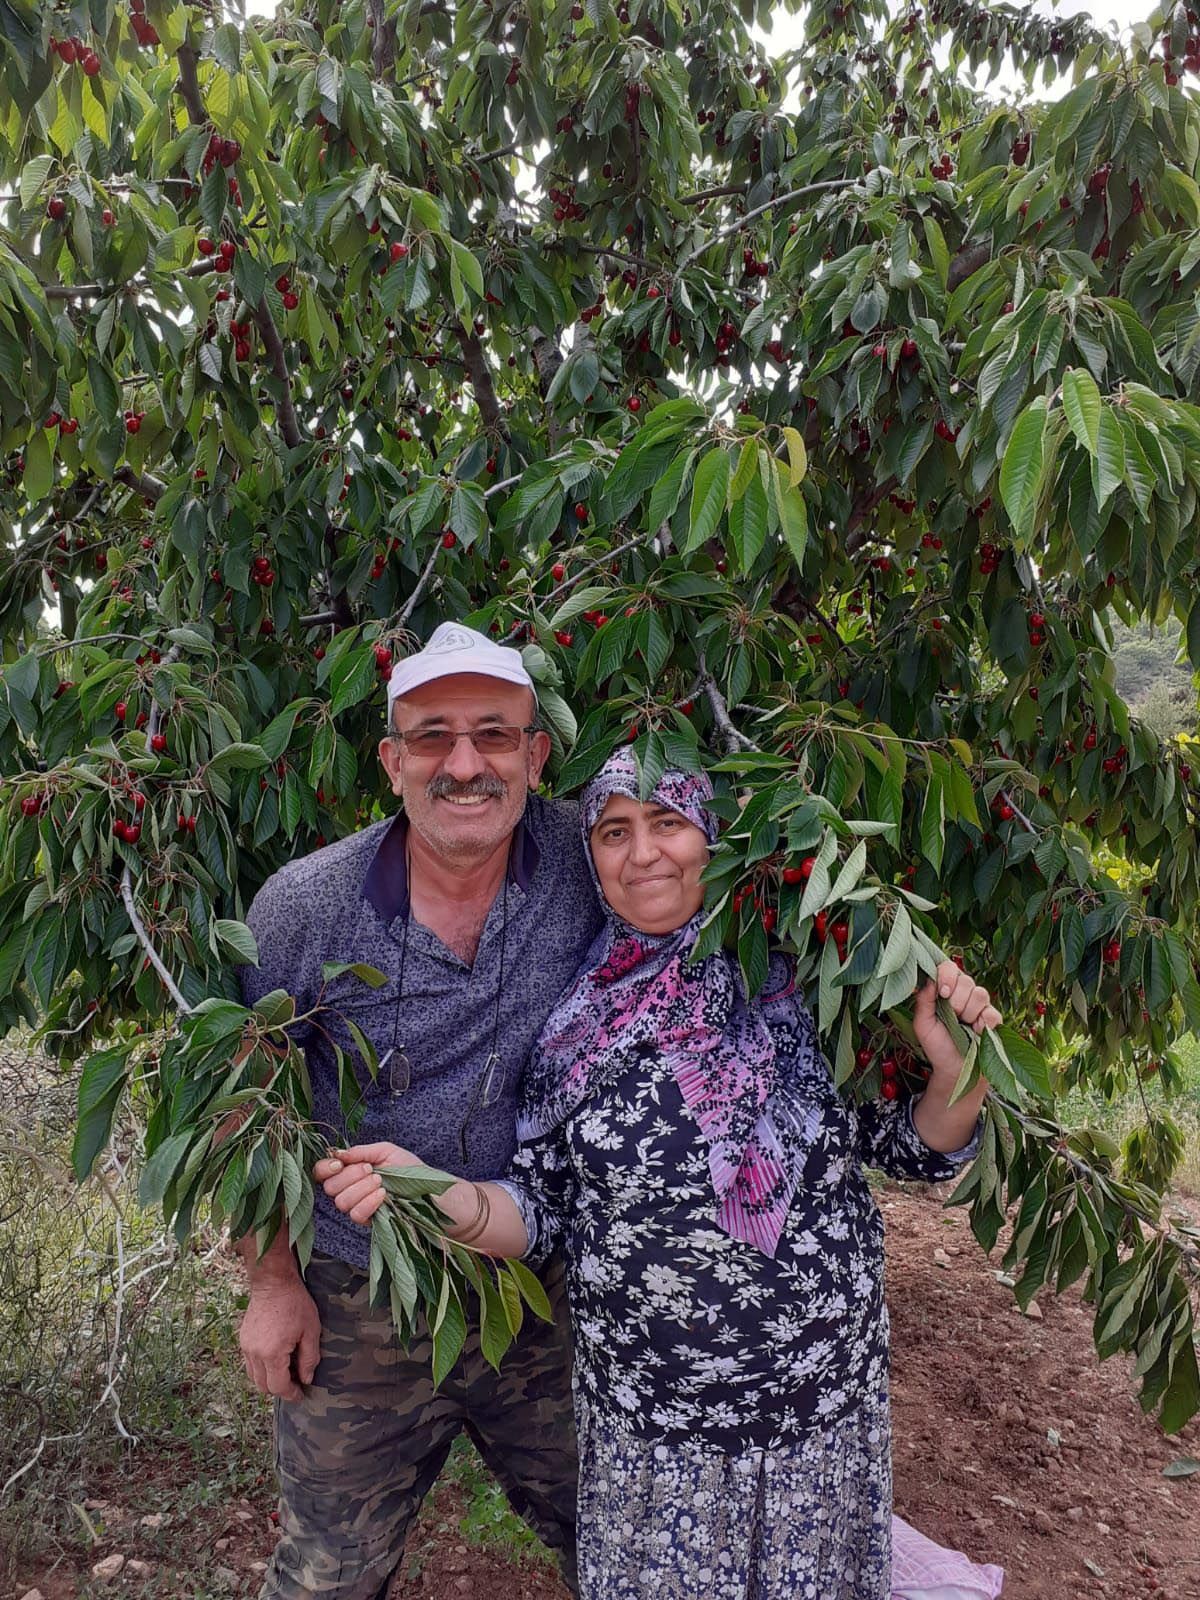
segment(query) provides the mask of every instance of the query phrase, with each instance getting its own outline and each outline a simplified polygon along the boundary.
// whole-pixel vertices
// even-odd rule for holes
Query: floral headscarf
[[[776,1073],[776,1046],[761,1002],[748,1002],[736,961],[721,950],[696,963],[687,961],[705,914],[701,910],[681,928],[662,936],[641,932],[619,918],[601,898],[607,921],[589,951],[576,982],[548,1018],[527,1067],[517,1131],[520,1138],[536,1137],[563,1123],[587,1099],[592,1088],[640,1055],[656,1052],[666,1060],[707,1145],[709,1169],[717,1202],[716,1222],[725,1232],[773,1257],[818,1121],[815,1107],[803,1123],[777,1127],[767,1108]],[[713,786],[705,773],[665,772],[649,798],[687,818],[715,844],[719,826],[710,808]],[[594,879],[600,888],[590,848],[590,832],[612,794],[639,799],[638,770],[631,752],[622,750],[613,755],[582,795],[581,824]],[[808,1067],[822,1072],[811,1027],[803,1033]]]

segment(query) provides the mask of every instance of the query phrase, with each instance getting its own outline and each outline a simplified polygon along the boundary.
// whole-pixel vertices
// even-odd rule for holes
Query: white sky
[[[1086,15],[1100,28],[1113,27],[1125,36],[1134,23],[1147,21],[1158,8],[1154,0],[1099,0],[1093,5],[1078,4],[1071,0],[1056,6],[1043,0],[1034,6],[1036,12],[1048,18]],[[799,17],[780,12],[768,31],[754,30],[771,51],[783,51],[800,45],[804,25]],[[985,68],[976,86],[1000,96],[1010,93],[1016,96],[1024,95],[1024,80],[1009,70],[1004,70],[994,79],[988,79]],[[1072,88],[1074,81],[1069,68],[1057,81],[1046,87],[1036,79],[1033,99],[1058,99]],[[893,9],[897,11],[909,9],[904,0],[894,0]],[[943,62],[946,56],[943,50],[938,56]],[[926,7],[930,0],[920,0]]]

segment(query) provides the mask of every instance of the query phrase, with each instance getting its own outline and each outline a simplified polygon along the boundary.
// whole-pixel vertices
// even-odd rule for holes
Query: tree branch
[[[637,536],[607,551],[601,556],[586,563],[552,590],[546,598],[545,604],[549,605],[577,586],[585,574],[597,568],[607,565],[618,556],[648,541],[655,536],[640,532]]]
[[[476,155],[471,158],[476,166],[480,166],[486,163],[506,158],[519,152],[523,147],[520,143],[511,143],[495,150],[489,151]]]
[[[733,754],[740,750],[760,751],[760,747],[735,727],[730,717],[727,704],[707,666],[703,652],[700,657],[700,672],[699,685],[707,698],[713,719],[727,754]]]
[[[134,903],[131,871],[127,862],[123,868],[120,884],[120,891],[132,928],[150,963],[159,976],[176,1006],[183,1014],[190,1014],[192,1008],[186,1001],[149,937]]]
[[[166,483],[149,474],[138,474],[128,465],[116,469],[113,475],[114,480],[123,484],[145,498],[157,503],[166,491]]]
[[[745,213],[738,220],[713,234],[681,258],[674,270],[676,276],[680,275],[688,266],[711,248],[739,232],[766,212],[790,202],[816,192],[856,187],[863,181],[860,177],[846,179],[824,180],[784,193]]]
[[[992,248],[990,242],[981,242],[961,250],[950,262],[947,279],[947,293],[952,293],[964,281],[978,270],[991,258]]]
[[[193,47],[186,43],[180,46],[176,54],[179,67],[178,88],[192,123],[199,126],[208,126],[208,121],[198,83],[197,68],[197,58]]]
[[[853,555],[867,542],[869,535],[865,528],[866,520],[883,500],[896,488],[898,480],[893,474],[854,503],[847,526],[844,547],[847,555]]]
[[[332,610],[310,614],[298,618],[298,625],[302,628],[311,628],[329,626],[334,626],[338,621],[337,613]]]
[[[477,335],[460,322],[455,328],[463,353],[464,366],[475,393],[477,404],[487,429],[508,440],[508,430],[500,404],[497,398],[492,378],[481,342]]]
[[[401,628],[405,627],[433,576],[441,546],[439,542],[435,542],[434,547],[418,580],[397,618],[396,627]]]
[[[297,449],[305,440],[297,418],[292,397],[291,379],[281,338],[264,294],[254,312],[273,371],[282,388],[278,404],[280,429],[288,449]]]
[[[385,77],[395,65],[396,37],[395,21],[386,17],[383,0],[368,0],[368,13],[372,28],[372,63],[374,75],[378,78]]]
[[[324,537],[324,542],[328,558],[327,576],[329,585],[331,606],[335,624],[338,628],[353,627],[355,619],[348,595],[344,590],[334,590],[334,570],[337,554],[337,538],[340,530],[333,524],[327,524]]]
[[[713,187],[688,196],[678,196],[679,203],[686,205],[700,205],[713,198],[745,194],[748,186],[743,183],[732,183]]]

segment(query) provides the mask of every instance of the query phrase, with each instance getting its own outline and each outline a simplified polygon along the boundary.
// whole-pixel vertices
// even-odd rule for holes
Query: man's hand
[[[401,1147],[386,1142],[338,1150],[315,1164],[313,1174],[337,1208],[357,1223],[367,1226],[386,1198],[383,1182],[376,1169],[382,1167],[421,1165],[420,1158]]]
[[[312,1382],[320,1357],[321,1325],[316,1305],[297,1274],[292,1282],[274,1280],[254,1285],[240,1328],[239,1342],[248,1377],[260,1392],[293,1401],[303,1398],[302,1386]]]

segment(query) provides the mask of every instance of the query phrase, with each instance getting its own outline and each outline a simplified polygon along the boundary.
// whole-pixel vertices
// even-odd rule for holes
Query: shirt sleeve
[[[257,965],[243,965],[236,970],[243,1004],[252,1008],[268,993],[282,989],[295,997],[297,1012],[308,1011],[316,1002],[317,996],[313,980],[313,949],[307,924],[302,914],[303,896],[296,893],[289,881],[289,868],[284,868],[267,881],[256,894],[246,915],[246,923],[255,937],[259,957]],[[290,1029],[297,1043],[303,1044],[308,1034],[307,1024]]]
[[[516,1205],[526,1228],[528,1243],[522,1259],[534,1270],[540,1269],[561,1245],[574,1199],[576,1185],[568,1154],[564,1126],[546,1135],[520,1144],[499,1183]]]
[[[857,1109],[859,1154],[864,1165],[877,1168],[891,1176],[937,1182],[952,1179],[978,1152],[982,1134],[983,1118],[978,1121],[971,1141],[959,1151],[935,1152],[922,1139],[913,1122],[914,1098],[903,1096],[891,1102],[880,1100],[866,1102]]]

